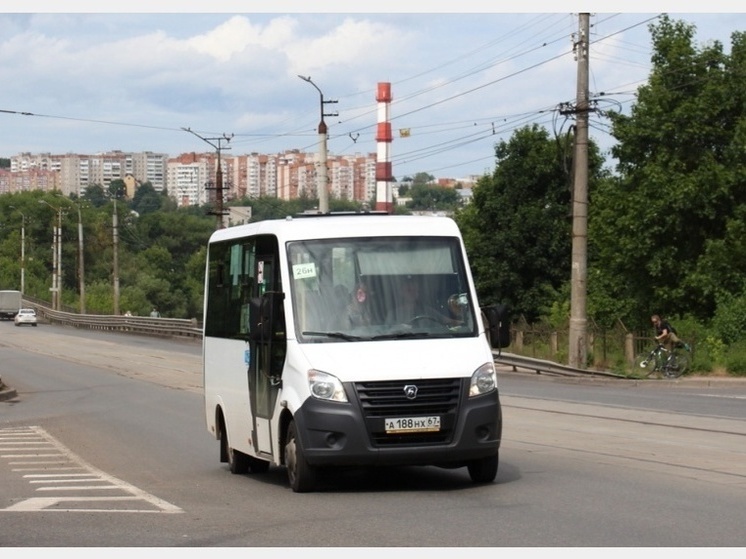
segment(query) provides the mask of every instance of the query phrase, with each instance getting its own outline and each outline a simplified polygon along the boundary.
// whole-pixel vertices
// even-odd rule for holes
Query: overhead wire
[[[435,125],[415,125],[419,135],[445,134],[468,128],[473,131],[396,155],[393,160],[400,163],[424,160],[463,146],[487,140],[496,135],[494,122],[514,118],[509,116],[495,117],[466,118],[462,121]],[[514,61],[560,40],[555,35],[539,41],[534,34],[532,46],[516,52],[517,48],[532,40],[527,39],[505,51],[452,76],[436,85],[414,90],[397,98],[392,105],[399,106],[425,95],[456,84],[462,80],[495,68],[501,64]],[[428,111],[509,80],[570,54],[568,50],[523,67],[499,77],[405,110],[391,118],[392,122],[406,123],[407,119],[416,114]],[[334,126],[336,130],[328,136],[332,141],[356,135],[361,139],[344,145],[342,152],[371,144],[375,123],[355,128],[346,126],[354,121],[371,115],[376,110],[369,104],[349,109],[352,115],[342,119]],[[524,30],[531,29],[533,25],[544,24],[549,21],[543,30],[550,32],[556,21],[549,16],[542,16],[534,19],[522,29],[515,29],[511,33],[395,83],[402,84],[416,80],[430,73],[468,59],[493,47]],[[301,151],[313,149],[317,134],[304,125],[293,130],[273,133],[239,132],[233,134],[233,144],[260,143],[279,138],[314,138]],[[183,126],[173,127],[28,112],[0,108],[2,113],[45,118],[177,132],[183,132]],[[618,107],[634,101],[637,90],[646,80],[638,81],[615,87],[615,91],[593,94],[598,99],[627,96],[629,100],[616,102]],[[631,29],[652,22],[658,15],[616,30],[593,40],[593,44],[598,44]],[[591,57],[610,62],[645,68],[642,64],[629,62],[624,58],[591,50]],[[514,121],[523,125],[534,122],[539,123],[548,110],[554,109],[543,108],[524,114],[524,118]],[[634,48],[647,53],[642,47],[621,41],[619,44],[632,53]],[[597,32],[600,23],[612,22],[614,15],[593,23],[593,33]],[[603,126],[600,119],[592,125],[594,129],[608,133],[608,126]],[[497,126],[502,133],[517,129],[512,125]],[[451,167],[461,166],[462,162],[454,161]]]

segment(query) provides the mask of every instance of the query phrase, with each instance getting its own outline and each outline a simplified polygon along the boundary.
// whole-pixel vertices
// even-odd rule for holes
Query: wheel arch
[[[293,415],[291,411],[286,408],[283,411],[279,419],[278,425],[279,427],[279,437],[278,437],[280,453],[280,464],[284,465],[286,464],[285,453],[285,446],[287,441],[288,427],[293,419]]]
[[[215,438],[221,442],[220,447],[220,463],[228,462],[228,450],[227,446],[223,444],[223,439],[224,435],[227,435],[227,430],[223,411],[221,406],[218,404],[215,409]]]

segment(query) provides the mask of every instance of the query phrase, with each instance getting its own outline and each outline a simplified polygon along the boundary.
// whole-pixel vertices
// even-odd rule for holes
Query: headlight
[[[312,395],[316,398],[323,400],[327,400],[341,402],[346,402],[348,401],[341,382],[335,376],[316,370],[310,370],[308,373],[309,388]]]
[[[475,371],[471,378],[469,396],[472,397],[485,394],[497,389],[497,380],[495,368],[493,363],[486,363]]]

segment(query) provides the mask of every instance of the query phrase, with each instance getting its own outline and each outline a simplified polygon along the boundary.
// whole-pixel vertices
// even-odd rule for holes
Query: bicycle
[[[644,371],[644,377],[650,377],[655,374],[667,378],[677,378],[686,373],[689,367],[689,346],[683,342],[676,345],[671,352],[661,344],[659,344],[649,352],[643,353],[637,356],[635,360],[635,371]]]

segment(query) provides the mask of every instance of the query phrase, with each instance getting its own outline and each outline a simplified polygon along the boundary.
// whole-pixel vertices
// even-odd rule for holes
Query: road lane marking
[[[27,498],[1,510],[0,512],[112,512],[173,514],[182,513],[182,509],[102,471],[87,463],[38,426],[0,429],[0,459],[6,460],[12,472],[17,473],[33,487],[35,492],[58,493],[50,496]],[[90,496],[91,492],[109,491],[110,495]],[[69,495],[69,492],[80,492],[76,495]]]

